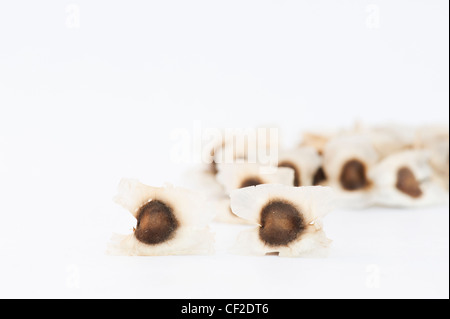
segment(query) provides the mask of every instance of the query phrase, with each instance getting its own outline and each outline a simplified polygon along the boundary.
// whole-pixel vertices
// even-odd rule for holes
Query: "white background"
[[[335,241],[331,255],[328,259],[287,259],[275,257],[238,257],[226,253],[240,227],[215,224],[218,251],[214,256],[130,257],[111,257],[104,254],[106,243],[114,230],[133,227],[127,212],[112,202],[120,177],[133,177],[157,187],[165,182],[176,183],[192,162],[174,163],[170,155],[174,145],[173,132],[181,128],[193,133],[196,126],[207,127],[242,128],[268,124],[279,126],[287,145],[297,143],[302,129],[310,128],[347,127],[356,119],[368,123],[394,122],[415,125],[440,122],[448,125],[449,109],[449,1],[147,1],[3,1],[0,5],[0,297],[287,298],[320,297],[449,297],[449,232],[448,207],[401,210],[372,208],[362,211],[336,211],[325,219],[327,235]]]

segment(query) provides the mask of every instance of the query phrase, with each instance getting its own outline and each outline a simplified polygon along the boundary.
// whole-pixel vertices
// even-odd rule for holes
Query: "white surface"
[[[369,123],[398,122],[417,125],[449,120],[448,1],[226,1],[121,2],[117,1],[23,1],[19,3],[8,1],[0,5],[0,297],[383,297],[448,297],[449,246],[448,207],[411,210],[372,209],[360,212],[343,211],[332,214],[325,220],[328,236],[334,240],[332,256],[321,260],[239,257],[226,254],[223,249],[230,243],[238,228],[217,225],[218,254],[206,257],[117,258],[102,255],[111,231],[132,223],[127,213],[111,201],[120,177],[134,177],[156,186],[168,181],[176,184],[190,162],[171,162],[175,131],[181,127],[193,136],[197,127],[250,127],[272,123],[281,127],[286,144],[295,143],[302,128],[349,126],[356,118]],[[79,20],[73,20],[74,8],[79,12]]]
[[[35,247],[30,251],[14,252],[14,242],[8,242],[2,250],[1,297],[146,298],[448,298],[449,284],[449,227],[448,208],[429,208],[410,211],[386,209],[372,209],[364,211],[340,211],[330,215],[325,219],[327,235],[334,240],[331,256],[323,259],[282,258],[273,256],[259,257],[244,257],[227,254],[226,250],[233,242],[235,234],[245,226],[221,225],[212,225],[216,232],[217,254],[210,256],[131,257],[113,257],[103,255],[101,235],[97,236],[80,231],[77,235],[79,245],[74,238],[72,245],[66,243],[48,243],[48,247]],[[92,228],[101,227],[101,218],[91,223]],[[103,218],[111,218],[106,213]]]

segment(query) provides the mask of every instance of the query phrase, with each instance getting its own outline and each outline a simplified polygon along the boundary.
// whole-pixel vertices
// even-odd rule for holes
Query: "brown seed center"
[[[279,163],[278,167],[285,167],[290,168],[294,170],[294,186],[299,187],[297,186],[301,186],[300,177],[300,172],[296,165],[288,161],[284,161],[280,163]]]
[[[323,169],[323,167],[319,167],[319,168],[316,172],[313,177],[313,182],[311,183],[315,186],[316,185],[318,185],[327,179],[326,175]]]
[[[397,175],[397,179],[396,188],[400,190],[402,192],[414,198],[418,198],[422,195],[422,191],[418,182],[413,173],[410,169],[406,167],[403,167],[398,170]]]
[[[260,239],[266,244],[270,246],[284,246],[297,239],[304,229],[305,225],[302,217],[299,211],[291,204],[280,200],[271,202],[262,209],[261,213],[259,235]]]
[[[153,200],[143,206],[138,214],[135,235],[138,240],[144,243],[153,245],[161,243],[171,239],[179,225],[171,208],[161,201]]]
[[[366,169],[364,164],[358,160],[354,159],[346,162],[343,167],[340,177],[340,182],[343,188],[350,191],[357,190],[367,187],[369,183],[366,176]]]

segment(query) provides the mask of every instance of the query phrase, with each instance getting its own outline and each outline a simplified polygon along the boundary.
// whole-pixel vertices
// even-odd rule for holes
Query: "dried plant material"
[[[304,231],[306,227],[303,217],[295,206],[283,200],[275,200],[269,203],[261,209],[259,236],[260,240],[265,244],[273,247],[276,246],[286,246],[297,239]]]
[[[408,150],[394,154],[384,159],[373,168],[369,174],[374,183],[377,204],[400,207],[423,206],[443,203],[448,200],[448,192],[441,187],[432,179],[433,173],[429,164],[429,153],[425,151]]]
[[[250,187],[233,191],[231,195],[231,208],[234,213],[258,226],[241,232],[232,250],[232,253],[248,255],[263,255],[277,253],[281,256],[290,257],[325,256],[331,241],[325,237],[322,227],[322,218],[331,210],[332,192],[330,187],[314,186],[293,187],[281,185],[261,185],[254,187]]]
[[[369,169],[378,161],[379,157],[376,151],[371,144],[367,137],[363,136],[354,135],[334,139],[328,143],[325,149],[323,167],[330,183],[343,189],[352,191],[362,189],[371,184],[366,174]]]
[[[163,243],[173,238],[177,229],[179,226],[179,222],[175,216],[172,208],[165,203],[158,200],[152,200],[141,207],[140,211],[137,217],[137,224],[135,230],[135,236],[139,241],[150,245]]]
[[[220,170],[220,166],[235,163],[241,163],[245,162],[252,163],[256,163],[262,165],[269,165],[273,163],[279,147],[279,137],[277,128],[260,127],[255,129],[239,130],[229,133],[224,137],[222,147],[215,150],[214,157],[214,161],[217,172]]]
[[[210,160],[208,166],[208,170],[207,170],[210,174],[215,175],[218,173],[217,164],[215,158],[217,150],[223,147],[224,147],[224,142],[223,142],[220,147],[213,148],[210,152]]]
[[[206,130],[206,133],[205,133],[210,140],[207,146],[205,146],[207,152],[206,157],[202,159],[207,165],[205,172],[215,176],[218,172],[216,159],[217,153],[222,151],[226,144],[226,133],[222,130],[215,129],[213,130]],[[206,154],[202,154],[203,156]]]
[[[412,197],[416,198],[421,197],[423,193],[420,187],[420,184],[411,170],[407,167],[400,167],[397,172],[397,177],[396,188],[400,191]]]
[[[278,158],[278,167],[286,167],[290,168],[294,170],[294,186],[308,186],[313,185],[314,178],[321,166],[322,162],[322,158],[314,148],[310,147],[300,147],[300,148],[287,151],[280,151]]]
[[[327,177],[327,184],[335,189],[338,200],[336,205],[345,207],[358,208],[369,206],[373,203],[372,182],[368,176],[369,170],[377,163],[379,156],[367,136],[359,135],[346,135],[331,140],[327,145],[324,151],[323,169]]]
[[[436,143],[430,150],[430,159],[429,157],[430,164],[433,169],[433,175],[436,181],[440,183],[444,188],[449,189],[449,142],[443,142]]]
[[[449,127],[448,126],[425,126],[418,129],[416,136],[416,147],[422,149],[428,150],[430,154],[429,160],[434,172],[434,177],[438,183],[439,183],[448,190],[449,188]]]
[[[216,176],[202,166],[203,167],[195,167],[188,170],[183,173],[182,178],[182,185],[187,188],[199,192],[203,193],[207,198],[214,197],[221,197],[225,195],[225,191],[223,186],[218,182]]]
[[[115,235],[108,248],[108,253],[115,255],[143,255],[147,256],[158,255],[176,255],[209,254],[213,253],[213,234],[209,231],[208,224],[213,216],[205,212],[205,199],[200,194],[180,188],[169,186],[158,188],[145,185],[135,180],[129,179],[124,179],[120,182],[118,194],[115,198],[116,202],[128,210],[136,218],[137,224],[130,235]]]
[[[250,222],[238,216],[232,212],[230,204],[230,200],[229,196],[218,198],[213,198],[210,202],[211,210],[215,212],[215,216],[214,221],[222,223],[237,224],[250,224]]]
[[[342,167],[340,176],[339,181],[341,185],[345,190],[352,191],[367,188],[370,184],[370,183],[367,177],[366,170],[366,166],[362,160],[358,159],[351,159],[346,161]]]
[[[340,135],[343,132],[340,130],[322,130],[320,131],[306,131],[302,133],[302,140],[300,144],[301,147],[311,147],[315,149],[319,154],[323,154],[326,144],[332,139]]]
[[[417,129],[415,133],[415,148],[427,149],[437,143],[438,144],[441,142],[449,142],[449,128],[448,124],[446,125],[428,125],[422,126]]]
[[[312,185],[314,186],[321,185],[325,185],[327,180],[327,177],[324,171],[323,166],[320,166],[316,171],[313,176],[313,180]]]
[[[295,164],[291,161],[285,160],[279,163],[278,167],[283,167],[292,169],[294,172],[294,183],[293,181],[294,186],[299,186],[301,185],[300,176],[300,168]],[[263,183],[256,183],[258,184],[247,185],[249,186],[253,186],[258,185]]]
[[[246,163],[236,163],[234,164],[227,164],[221,165],[217,178],[219,182],[223,185],[227,194],[236,189],[263,184],[279,184],[292,186],[294,182],[294,172],[292,169],[284,167],[279,168],[263,166],[258,164]]]
[[[360,125],[355,133],[359,135],[367,136],[368,140],[379,155],[380,159],[395,153],[401,151],[413,148],[415,139],[415,132],[414,128],[406,125],[391,124],[389,125],[380,125],[368,127]]]

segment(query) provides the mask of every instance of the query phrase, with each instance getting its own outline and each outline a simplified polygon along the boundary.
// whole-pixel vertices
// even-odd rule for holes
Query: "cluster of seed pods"
[[[406,127],[397,125],[368,127],[357,125],[352,128],[321,132],[303,132],[299,146],[292,148],[282,148],[280,141],[254,140],[236,146],[235,140],[219,139],[210,154],[209,162],[201,168],[190,173],[191,189],[168,186],[158,188],[145,185],[135,180],[125,179],[121,181],[116,201],[131,212],[136,219],[136,226],[130,235],[115,235],[109,246],[109,253],[124,255],[163,255],[212,254],[214,250],[214,236],[209,227],[210,222],[236,223],[254,225],[240,233],[231,249],[233,253],[247,255],[261,255],[274,254],[291,257],[326,255],[331,241],[325,235],[322,225],[322,218],[335,207],[344,208],[361,208],[375,205],[399,207],[409,207],[448,203],[449,173],[449,126]],[[258,154],[261,150],[274,153],[275,161],[262,162],[250,154]]]

